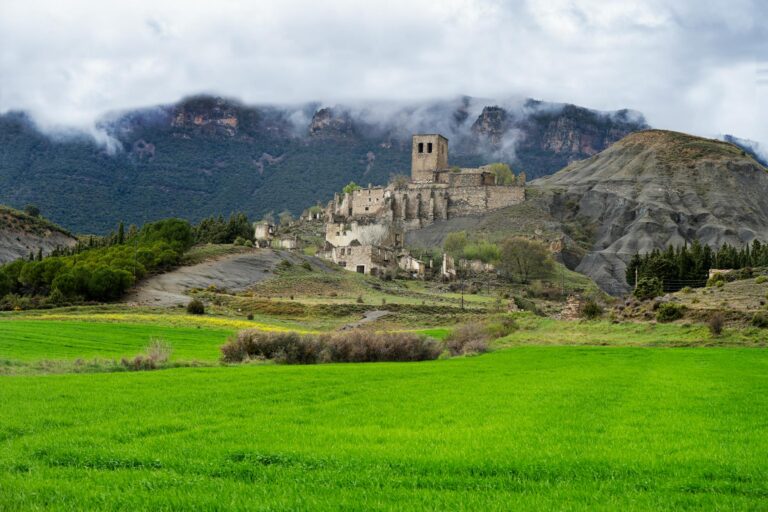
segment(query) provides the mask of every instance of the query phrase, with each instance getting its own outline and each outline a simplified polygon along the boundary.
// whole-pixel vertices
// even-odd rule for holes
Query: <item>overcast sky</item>
[[[101,0],[0,0],[0,111],[19,109],[31,111],[40,123],[86,126],[105,111],[173,102],[190,93],[209,92],[238,98],[248,103],[319,101],[329,103],[359,100],[414,100],[450,97],[459,94],[495,98],[524,95],[550,101],[568,102],[603,110],[628,107],[643,112],[653,126],[712,136],[728,132],[768,144],[768,2],[761,0],[624,0],[442,0],[430,2],[415,0],[350,1],[340,0],[255,0],[251,1],[135,0],[128,2]]]

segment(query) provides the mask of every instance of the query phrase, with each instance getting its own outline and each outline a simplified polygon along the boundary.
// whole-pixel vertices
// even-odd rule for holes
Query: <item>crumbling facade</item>
[[[370,187],[336,195],[326,208],[326,257],[359,271],[361,267],[365,269],[380,268],[383,262],[394,266],[401,259],[404,233],[408,230],[420,228],[437,221],[480,214],[520,203],[525,200],[525,176],[521,173],[511,185],[496,184],[496,176],[490,166],[475,168],[448,167],[448,140],[440,134],[413,135],[411,175],[408,182],[395,181],[386,186]],[[393,257],[374,262],[376,251],[356,250],[343,256],[362,255],[372,258],[364,262],[356,261],[350,266],[345,263],[350,259],[342,260],[336,250],[354,244],[360,247],[380,247],[393,251]],[[403,264],[409,271],[420,267],[409,259]]]

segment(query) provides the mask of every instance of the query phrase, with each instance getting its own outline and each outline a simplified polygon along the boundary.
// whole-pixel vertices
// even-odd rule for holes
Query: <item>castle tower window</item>
[[[424,143],[420,143],[422,142],[418,143],[418,153],[424,153]]]
[[[428,144],[427,142],[427,153],[432,153],[433,149],[433,145],[430,141]]]

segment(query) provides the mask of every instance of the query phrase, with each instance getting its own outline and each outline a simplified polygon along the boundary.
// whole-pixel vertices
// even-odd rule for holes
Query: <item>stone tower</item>
[[[420,135],[414,135],[412,141],[412,163],[411,178],[413,182],[433,182],[434,171],[440,170],[448,168],[448,139],[438,134],[424,134]]]

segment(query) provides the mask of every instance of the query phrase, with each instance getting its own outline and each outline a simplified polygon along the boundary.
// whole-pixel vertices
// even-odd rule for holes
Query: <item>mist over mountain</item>
[[[500,101],[466,97],[419,103],[373,102],[328,106],[317,103],[249,106],[235,100],[209,96],[193,96],[177,103],[103,115],[92,132],[52,131],[41,132],[26,113],[13,112],[0,116],[0,202],[16,206],[34,203],[52,220],[80,232],[105,232],[119,221],[138,223],[172,215],[194,220],[213,214],[244,211],[255,217],[270,211],[291,210],[295,215],[318,201],[326,201],[351,180],[363,185],[385,183],[391,175],[410,173],[410,136],[415,133],[442,133],[450,139],[450,164],[470,166],[501,160],[532,177],[548,175],[576,160],[592,156],[629,133],[648,127],[641,114],[631,111],[600,112],[581,107],[520,98]]]

